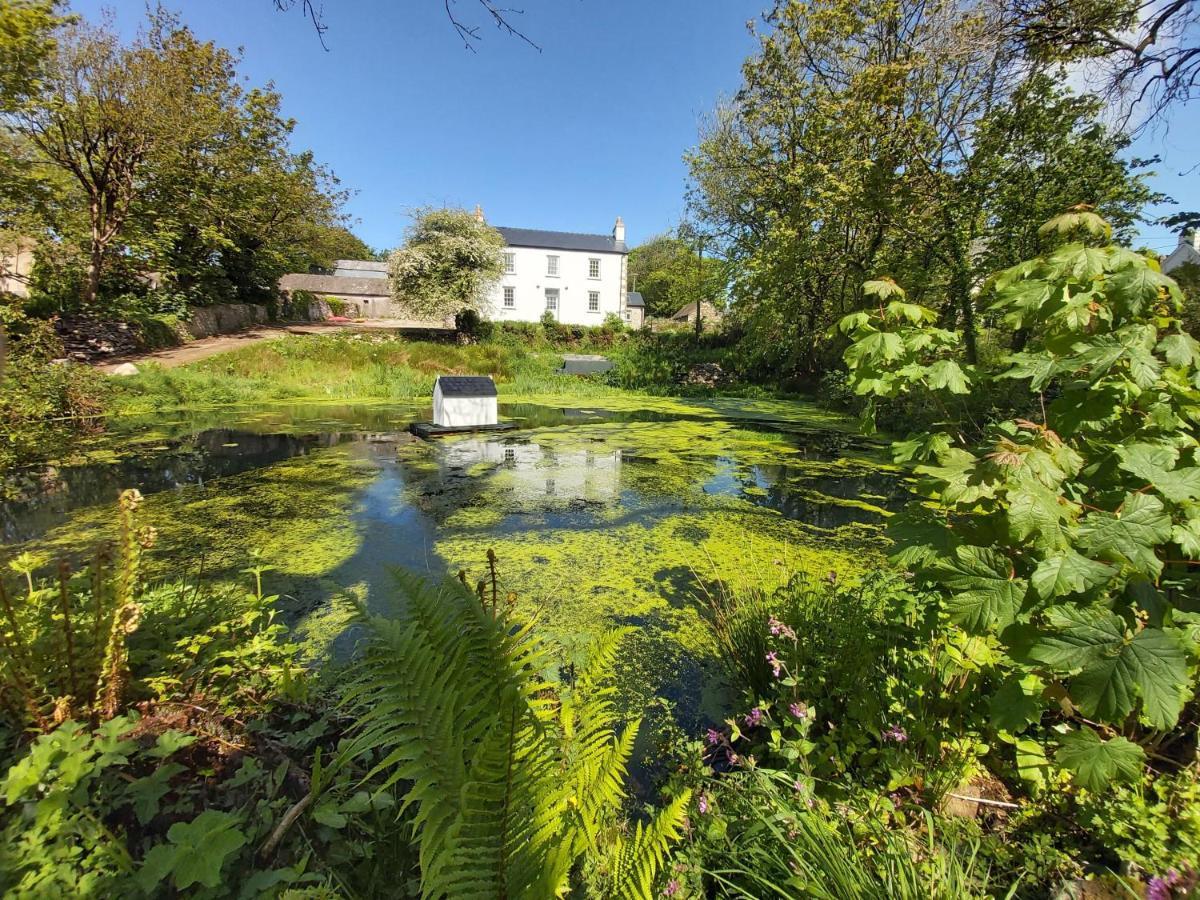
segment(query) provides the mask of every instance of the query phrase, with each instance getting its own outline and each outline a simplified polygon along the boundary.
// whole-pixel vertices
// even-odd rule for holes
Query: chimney
[[[1191,242],[1193,249],[1200,254],[1200,228],[1192,230],[1191,237]]]
[[[1178,247],[1189,246],[1200,253],[1200,229],[1195,229],[1190,232],[1186,231],[1180,231],[1178,238]]]
[[[475,208],[474,216],[477,222],[484,223],[485,220],[481,205],[477,204]]]
[[[613,231],[613,236],[615,241],[621,243],[625,242],[625,226],[622,217],[617,216]]]

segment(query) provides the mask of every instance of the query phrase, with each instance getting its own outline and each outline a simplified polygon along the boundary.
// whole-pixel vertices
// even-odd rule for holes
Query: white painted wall
[[[439,383],[435,385],[433,400],[433,424],[442,427],[473,427],[498,424],[498,397],[443,397]]]
[[[504,274],[489,296],[488,317],[496,321],[538,321],[547,308],[546,289],[558,290],[557,320],[566,324],[599,326],[608,313],[623,315],[625,288],[625,255],[617,253],[598,253],[508,246],[505,251],[514,255],[514,272]],[[591,258],[600,259],[600,278],[589,278],[589,262]],[[599,292],[599,310],[592,312],[587,308],[590,291]],[[548,275],[547,256],[558,256],[558,276]],[[503,304],[505,286],[513,289],[514,306],[510,308]]]

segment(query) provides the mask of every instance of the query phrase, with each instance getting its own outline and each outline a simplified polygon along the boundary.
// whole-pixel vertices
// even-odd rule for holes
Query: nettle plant
[[[1179,324],[1180,291],[1152,259],[1110,243],[1110,226],[1082,207],[1046,223],[1042,234],[1083,237],[1001,273],[987,287],[995,293],[991,313],[1024,339],[1022,349],[1007,356],[995,373],[958,365],[959,335],[933,325],[933,311],[907,301],[901,287],[886,279],[865,285],[878,307],[845,317],[838,327],[854,340],[845,356],[856,392],[880,399],[923,389],[947,404],[947,427],[895,444],[897,460],[920,462],[927,502],[913,504],[891,524],[899,561],[937,589],[947,626],[974,640],[989,677],[991,725],[1015,751],[1018,772],[1036,789],[1054,774],[1046,750],[1079,787],[1097,792],[1116,780],[1137,780],[1148,763],[1186,763],[1192,740],[1181,716],[1195,689],[1200,631],[1197,567],[1200,556],[1200,457],[1195,430],[1200,417],[1200,346]],[[955,431],[948,403],[989,379],[1021,379],[1030,389],[1028,418],[997,423],[974,443]]]

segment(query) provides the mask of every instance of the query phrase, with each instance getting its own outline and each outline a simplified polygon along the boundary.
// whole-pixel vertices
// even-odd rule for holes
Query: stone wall
[[[379,319],[395,320],[398,327],[429,329],[453,328],[453,316],[446,319],[435,319],[416,316],[390,296],[388,279],[365,277],[361,278],[329,275],[287,274],[280,279],[279,286],[284,292],[308,291],[332,308],[344,307],[344,313],[348,318]]]
[[[268,316],[267,306],[255,304],[221,304],[205,307],[196,307],[191,310],[190,320],[184,324],[192,338],[200,338],[236,332],[267,322]]]

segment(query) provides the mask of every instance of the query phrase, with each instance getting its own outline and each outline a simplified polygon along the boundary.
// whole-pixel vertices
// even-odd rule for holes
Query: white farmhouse
[[[435,383],[433,394],[433,425],[443,428],[465,428],[498,425],[498,401],[497,390],[491,376],[439,376]]]
[[[1188,234],[1181,234],[1176,249],[1170,254],[1161,260],[1161,268],[1164,274],[1168,274],[1183,265],[1187,264],[1200,265],[1200,229]]]
[[[626,293],[627,253],[624,222],[618,216],[611,235],[548,231],[521,228],[497,227],[507,244],[504,254],[504,274],[488,296],[488,315],[495,321],[538,321],[548,310],[558,322],[575,325],[600,325],[608,314],[615,314],[625,322],[630,319]],[[482,222],[483,212],[477,207],[476,215]]]

